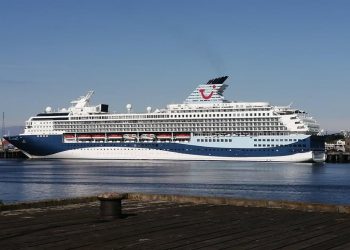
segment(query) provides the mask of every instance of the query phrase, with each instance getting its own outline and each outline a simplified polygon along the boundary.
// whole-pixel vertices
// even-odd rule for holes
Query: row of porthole
[[[272,145],[268,144],[254,144],[254,147],[304,147],[305,149],[306,145],[307,144],[294,144],[280,145],[270,144]]]

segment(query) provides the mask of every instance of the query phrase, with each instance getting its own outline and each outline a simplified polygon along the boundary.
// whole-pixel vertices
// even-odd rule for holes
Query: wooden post
[[[122,205],[121,203],[122,199],[126,199],[127,198],[127,194],[123,193],[109,192],[111,193],[106,193],[102,194],[97,197],[100,201],[100,215],[101,219],[106,220],[112,220],[117,219],[122,217]]]

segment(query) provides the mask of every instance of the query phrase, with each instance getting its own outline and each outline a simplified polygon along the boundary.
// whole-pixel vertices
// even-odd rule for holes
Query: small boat
[[[92,138],[95,139],[105,139],[105,135],[103,134],[92,134]]]
[[[175,135],[175,139],[190,139],[191,135],[187,133],[183,133]]]
[[[75,135],[73,134],[65,134],[64,137],[64,139],[68,141],[75,140]]]
[[[159,134],[158,133],[157,138],[161,140],[163,139],[165,140],[169,139],[169,141],[172,137],[173,136],[169,133],[165,133],[163,134]]]
[[[107,135],[108,137],[108,139],[113,140],[119,140],[123,138],[124,137],[120,134],[111,134]]]
[[[137,136],[136,134],[124,134],[123,137],[125,140],[136,140]]]
[[[141,137],[141,139],[146,140],[154,140],[155,139],[155,135],[153,134],[142,134]]]
[[[91,135],[89,134],[80,134],[76,136],[78,137],[77,138],[81,140],[91,140]]]

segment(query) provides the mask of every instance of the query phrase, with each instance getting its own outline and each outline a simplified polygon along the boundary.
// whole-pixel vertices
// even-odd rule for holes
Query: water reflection
[[[233,162],[159,161],[97,161],[85,160],[67,161],[3,160],[0,163],[0,199],[6,202],[91,195],[107,191],[164,193],[173,194],[221,196],[243,198],[287,200],[344,204],[350,204],[350,198],[346,195],[350,190],[350,164],[318,164],[255,163]]]

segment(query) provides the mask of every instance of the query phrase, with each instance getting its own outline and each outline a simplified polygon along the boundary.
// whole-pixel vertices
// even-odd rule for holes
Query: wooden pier
[[[326,162],[331,163],[350,163],[350,152],[327,152],[326,155]]]
[[[249,204],[262,204],[261,201],[249,203],[244,203],[240,206],[230,205],[230,199],[164,195],[158,196],[136,194],[123,201],[123,218],[113,220],[102,220],[99,216],[99,204],[95,198],[80,199],[80,200],[46,202],[3,207],[0,217],[0,249],[141,249],[284,249],[350,249],[350,213],[321,212],[322,205],[310,207],[313,212],[300,211],[296,210],[245,206]],[[308,209],[308,203],[301,207],[299,202],[297,208]],[[238,200],[232,200],[234,204]]]
[[[6,159],[6,158],[10,159],[17,158],[27,158],[27,156],[23,154],[20,150],[0,150],[0,159]]]

